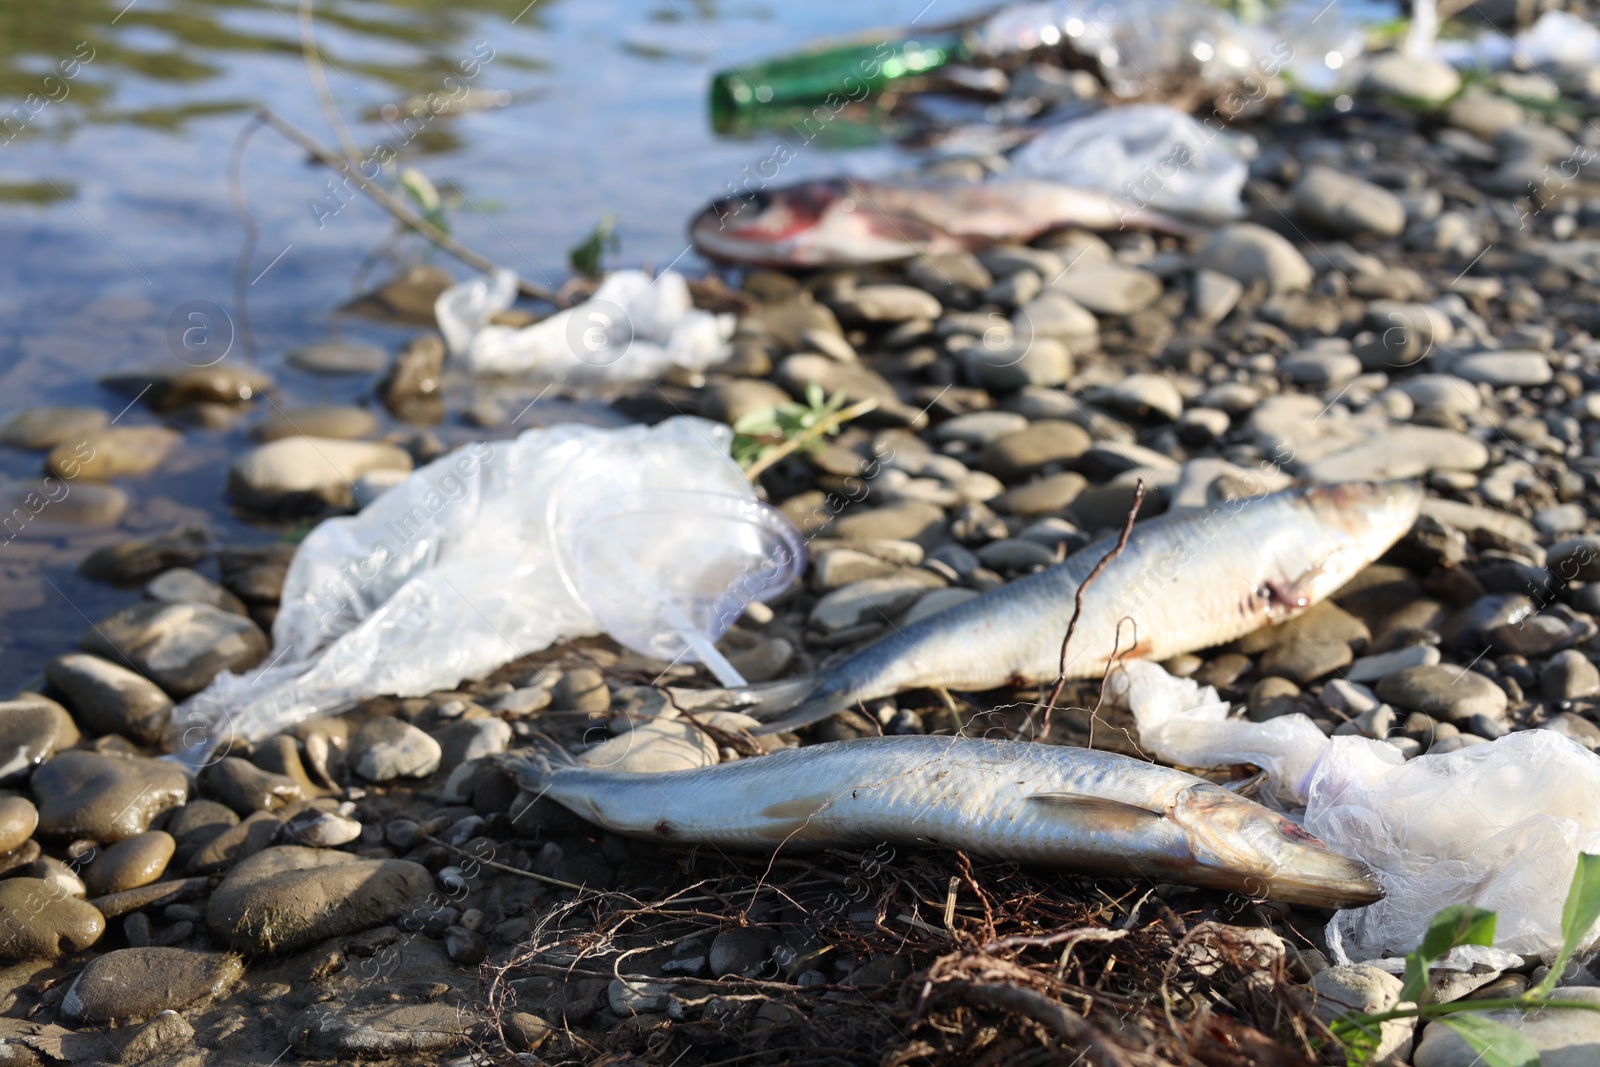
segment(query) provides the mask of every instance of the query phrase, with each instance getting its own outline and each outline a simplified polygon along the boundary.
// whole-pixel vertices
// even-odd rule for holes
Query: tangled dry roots
[[[485,1053],[498,1060],[563,1064],[729,1065],[741,1063],[917,1065],[946,1064],[1080,1064],[1104,1067],[1178,1065],[1294,1067],[1341,1060],[1336,1045],[1295,991],[1289,962],[1251,937],[1268,912],[1239,897],[1116,881],[1044,876],[1002,862],[973,866],[958,852],[893,852],[885,846],[869,854],[827,852],[813,859],[752,859],[660,850],[633,870],[630,891],[570,893],[542,913],[528,941],[510,958],[484,967]],[[535,1012],[554,1027],[534,1054],[508,1051],[508,1021],[514,1012]],[[714,939],[732,930],[757,952],[745,954],[742,970],[712,977],[705,966]]]

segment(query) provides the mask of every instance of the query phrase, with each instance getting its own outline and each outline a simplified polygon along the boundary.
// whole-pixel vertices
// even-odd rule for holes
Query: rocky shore
[[[1041,1057],[1087,1039],[973,991],[992,978],[1043,989],[1049,971],[1073,990],[1106,1062],[1310,1063],[1331,1047],[1325,1024],[1347,1007],[1392,1008],[1401,982],[1373,966],[1330,966],[1318,914],[1197,891],[1055,877],[933,853],[743,859],[625,841],[519,792],[493,760],[539,730],[577,745],[664,714],[652,680],[705,685],[707,678],[587,640],[524,659],[450,693],[370,700],[347,714],[310,720],[262,743],[224,745],[196,777],[157,755],[195,741],[175,707],[218,674],[262,665],[293,541],[232,547],[182,527],[95,551],[82,573],[127,589],[125,607],[85,628],[0,715],[0,1064],[365,1062],[930,1063]],[[1376,737],[1407,758],[1481,744],[1515,730],[1552,729],[1593,750],[1600,734],[1600,298],[1600,202],[1591,175],[1600,87],[1511,73],[1461,88],[1449,68],[1377,66],[1354,110],[1313,113],[1290,103],[1243,123],[1262,143],[1245,191],[1251,217],[1196,239],[1066,231],[1025,246],[929,256],[900,267],[799,277],[761,270],[698,283],[701,303],[741,315],[729,362],[609,398],[615,414],[650,421],[686,411],[731,423],[822,389],[878,408],[764,474],[762,489],[812,540],[807,582],[741,621],[723,648],[751,681],[778,678],[1050,564],[1122,522],[1142,481],[1146,516],[1308,481],[1417,477],[1429,490],[1421,521],[1391,554],[1302,618],[1165,666],[1216,687],[1258,720],[1305,711],[1329,733]],[[452,388],[440,338],[424,331],[400,352],[326,343],[288,354],[298,372],[362,376],[364,404],[297,406],[262,370],[231,362],[107,381],[134,402],[127,418],[96,408],[30,409],[0,426],[4,446],[40,453],[41,478],[7,487],[10,538],[37,521],[115,526],[144,474],[182,462],[186,434],[252,423],[216,502],[277,523],[356,509],[444,450],[441,419],[457,439],[511,435],[530,387]],[[834,718],[780,744],[884,733],[1016,731],[1037,692],[912,693]],[[1382,1062],[1455,1067],[1474,1057],[1447,1029],[1386,1023]],[[1553,1064],[1581,1062],[1600,1037],[1592,1012],[1530,1017],[1523,1030]],[[1504,996],[1536,979],[1532,960],[1523,969],[1436,975],[1434,999]],[[420,316],[448,279],[430,267],[398,280],[372,300]],[[1088,743],[1097,686],[1072,687],[1049,741]],[[1095,743],[1135,752],[1127,722],[1105,710]],[[1082,935],[1066,955],[1040,938],[1076,924]],[[1580,967],[1565,984],[1591,1000],[1600,979]]]

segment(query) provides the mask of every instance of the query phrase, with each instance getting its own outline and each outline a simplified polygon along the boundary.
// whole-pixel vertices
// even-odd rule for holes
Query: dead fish
[[[1193,775],[1113,753],[1024,742],[929,736],[896,736],[819,744],[695,770],[650,774],[581,767],[560,752],[503,760],[525,790],[553,800],[589,821],[618,833],[660,841],[766,851],[880,843],[958,848],[974,854],[1095,874],[1142,878],[1242,892],[1254,897],[1330,908],[1368,905],[1385,895],[1373,871],[1360,861],[1337,854],[1282,816]]]
[[[1099,677],[1113,656],[1158,660],[1219,645],[1300,614],[1330,595],[1407,533],[1417,518],[1423,493],[1415,482],[1386,481],[1303,487],[1159,517],[1136,525],[1123,552],[1109,564],[1086,593],[1083,611],[1069,649],[1066,678]],[[975,691],[1049,683],[1058,676],[1061,643],[1074,608],[1075,591],[1111,546],[1105,537],[1055,565],[899,629],[810,675],[737,689],[672,691],[681,706],[739,708],[764,721],[764,732],[795,729],[861,703],[919,687]]]
[[[1032,179],[931,185],[828,179],[721,199],[705,208],[690,225],[690,238],[701,252],[713,258],[751,265],[810,268],[866,265],[1005,242],[1024,242],[1051,230],[1069,226],[1105,231],[1130,226],[1183,235],[1195,232],[1194,227],[1169,216],[1101,192]]]

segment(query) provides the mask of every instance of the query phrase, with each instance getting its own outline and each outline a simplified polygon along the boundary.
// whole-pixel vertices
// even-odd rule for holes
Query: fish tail
[[[774,719],[763,721],[757,733],[766,734],[795,730],[832,716],[853,706],[857,701],[853,687],[824,683],[803,700]]]
[[[535,734],[532,747],[526,750],[495,756],[495,762],[512,776],[522,790],[538,795],[547,791],[556,772],[581,767],[578,760],[548,737]]]

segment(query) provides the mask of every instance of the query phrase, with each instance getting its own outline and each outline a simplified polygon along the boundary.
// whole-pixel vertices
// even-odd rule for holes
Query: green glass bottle
[[[721,132],[744,126],[752,112],[767,109],[784,109],[815,102],[859,101],[899,79],[935,70],[947,64],[971,58],[960,33],[942,33],[913,39],[852,42],[781,57],[768,62],[718,73],[711,82],[710,103],[713,128]]]

